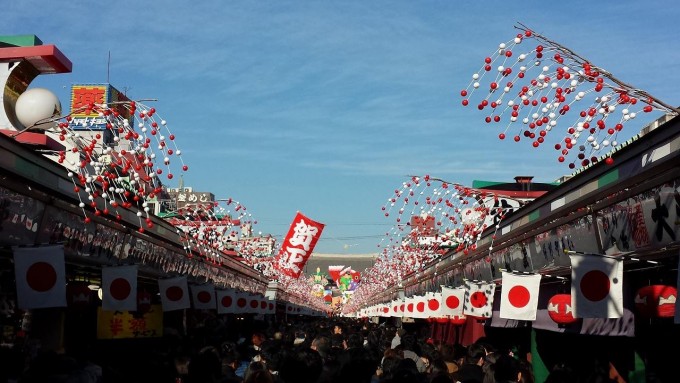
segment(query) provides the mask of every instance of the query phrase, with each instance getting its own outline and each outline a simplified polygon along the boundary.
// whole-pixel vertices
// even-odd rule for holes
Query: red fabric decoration
[[[651,285],[640,288],[637,292],[635,298],[635,306],[638,313],[646,317],[654,317],[665,318],[674,317],[675,313],[675,304],[677,296],[677,291],[676,287],[668,285]]]

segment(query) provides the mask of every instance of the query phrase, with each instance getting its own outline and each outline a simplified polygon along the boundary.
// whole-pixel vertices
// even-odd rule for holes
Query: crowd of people
[[[261,321],[258,326],[238,326],[218,320],[206,321],[185,334],[168,332],[161,343],[145,345],[138,343],[108,343],[106,356],[97,353],[74,355],[59,355],[53,352],[39,355],[29,361],[20,376],[10,381],[21,383],[46,382],[81,382],[94,383],[117,382],[203,383],[495,383],[521,382],[531,383],[535,381],[529,355],[499,345],[484,337],[469,345],[449,344],[433,340],[427,327],[405,326],[339,318],[316,318],[312,320],[301,318],[297,321]],[[552,370],[545,383],[609,382],[605,371],[595,376],[584,377],[567,368]],[[57,369],[59,374],[50,372]]]

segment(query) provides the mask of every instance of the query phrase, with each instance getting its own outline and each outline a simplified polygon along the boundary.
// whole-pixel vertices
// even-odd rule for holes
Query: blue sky
[[[31,85],[52,89],[67,108],[70,86],[75,83],[104,83],[108,81],[133,99],[158,99],[152,104],[177,137],[176,141],[190,170],[184,174],[184,185],[241,202],[258,222],[254,230],[283,238],[297,210],[326,226],[316,252],[346,254],[375,252],[394,223],[380,209],[410,175],[429,175],[468,186],[475,180],[512,181],[516,175],[533,175],[536,182],[550,182],[572,171],[557,161],[551,144],[533,150],[528,144],[497,140],[500,127],[486,124],[477,109],[461,107],[459,91],[465,88],[485,57],[518,32],[514,27],[518,21],[565,46],[623,80],[672,105],[679,105],[680,67],[680,6],[674,1],[569,2],[564,2],[352,1],[118,1],[114,2],[22,0],[5,3],[0,14],[0,35],[35,34],[45,43],[54,44],[73,62],[73,73],[40,77]],[[649,114],[627,124],[622,137],[629,138],[657,115]]]

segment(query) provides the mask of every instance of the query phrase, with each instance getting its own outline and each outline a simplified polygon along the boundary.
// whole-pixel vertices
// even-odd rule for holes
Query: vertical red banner
[[[277,255],[276,264],[277,268],[283,273],[294,278],[298,279],[321,234],[325,225],[310,219],[298,212],[295,217]]]

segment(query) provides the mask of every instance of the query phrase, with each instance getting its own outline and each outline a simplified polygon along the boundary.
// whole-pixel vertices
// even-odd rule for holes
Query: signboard
[[[145,313],[132,313],[128,311],[105,311],[98,307],[97,318],[97,339],[120,339],[161,337],[163,334],[163,313],[161,305],[151,305],[151,309]]]
[[[131,101],[124,94],[109,84],[73,84],[71,94],[71,128],[75,130],[102,130],[106,129],[106,119],[100,116],[96,110],[92,110],[89,106],[93,104],[106,104],[123,118],[130,121],[133,116],[122,102]]]

